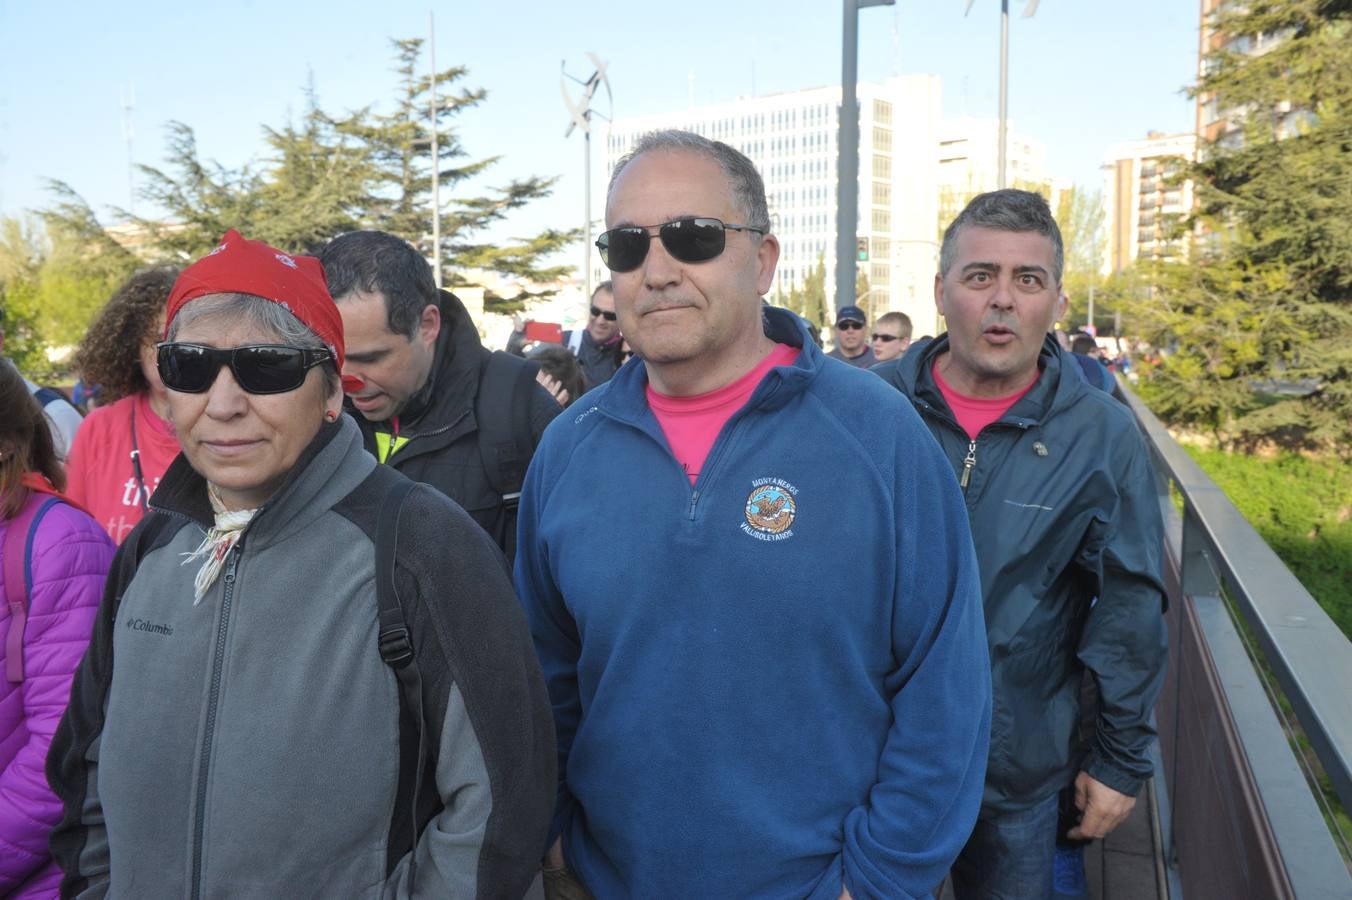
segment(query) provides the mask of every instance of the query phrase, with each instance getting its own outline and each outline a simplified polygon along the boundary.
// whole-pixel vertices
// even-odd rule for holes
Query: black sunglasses
[[[875,341],[881,340],[886,343],[889,343],[900,339],[897,335],[875,333],[871,335],[871,339]]]
[[[262,344],[220,349],[192,343],[164,342],[157,345],[157,366],[161,379],[167,388],[181,393],[201,393],[211,389],[222,365],[228,365],[237,384],[250,394],[275,394],[293,391],[302,385],[310,368],[334,359],[329,350],[298,348],[284,345]]]
[[[617,314],[613,311],[609,311],[603,310],[595,306],[590,306],[590,315],[594,318],[599,316],[604,318],[607,322],[613,322],[617,320]]]
[[[860,330],[864,328],[864,324],[853,320],[844,320],[837,322],[835,327],[840,330]]]
[[[596,242],[603,262],[611,271],[626,272],[639,268],[646,257],[650,243],[652,228],[657,228],[659,237],[666,251],[674,258],[682,262],[693,263],[710,260],[721,254],[726,247],[726,231],[748,231],[763,235],[767,230],[747,225],[729,224],[713,217],[687,217],[653,226],[628,226],[612,229],[601,234]]]

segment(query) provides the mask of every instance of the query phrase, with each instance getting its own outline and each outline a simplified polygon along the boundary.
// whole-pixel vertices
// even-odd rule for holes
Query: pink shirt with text
[[[693,487],[700,471],[722,427],[735,412],[742,408],[769,371],[775,367],[790,365],[797,359],[800,348],[777,343],[774,349],[751,371],[726,386],[704,394],[687,397],[671,397],[658,392],[650,385],[646,388],[647,399],[675,457],[685,470]]]
[[[153,412],[145,394],[137,394],[96,409],[81,423],[66,462],[67,494],[90,513],[116,543],[121,543],[142,517],[142,492],[147,500],[180,449],[173,427]],[[138,484],[131,459],[133,415],[136,421],[136,443],[139,449],[143,488]]]

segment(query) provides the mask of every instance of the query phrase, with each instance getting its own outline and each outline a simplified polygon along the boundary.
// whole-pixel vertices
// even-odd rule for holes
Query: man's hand
[[[551,846],[548,850],[544,859],[544,868],[552,870],[564,869],[565,865],[565,860],[562,848],[562,840],[560,836]]]
[[[1135,798],[1115,791],[1081,771],[1075,781],[1075,804],[1082,814],[1081,823],[1069,831],[1067,836],[1073,840],[1102,838],[1111,832],[1127,818],[1136,803]]]

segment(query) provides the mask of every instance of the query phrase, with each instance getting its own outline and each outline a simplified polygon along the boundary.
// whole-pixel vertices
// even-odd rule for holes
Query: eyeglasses
[[[851,320],[844,320],[837,323],[835,327],[840,330],[861,330],[865,327],[863,323]]]
[[[167,388],[181,393],[201,393],[211,389],[222,365],[228,365],[237,384],[250,394],[275,394],[293,391],[302,385],[309,369],[334,358],[328,350],[298,348],[284,345],[260,344],[221,349],[190,343],[164,342],[157,345],[157,366],[161,379]]]
[[[870,336],[873,341],[881,341],[888,343],[899,340],[899,336],[895,335],[878,333],[875,333]]]
[[[603,310],[593,305],[590,309],[591,318],[601,317],[610,322],[614,322],[618,319],[616,312],[612,311]]]
[[[726,249],[726,231],[748,231],[763,235],[767,230],[747,225],[729,224],[713,217],[687,217],[653,226],[627,226],[610,230],[601,234],[596,242],[603,263],[614,272],[627,272],[638,268],[647,256],[652,228],[657,228],[659,237],[666,251],[674,258],[682,262],[693,263],[708,261],[720,255]]]

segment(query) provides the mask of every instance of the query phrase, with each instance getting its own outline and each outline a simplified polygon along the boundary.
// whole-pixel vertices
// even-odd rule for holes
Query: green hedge
[[[1217,484],[1347,635],[1352,639],[1352,466],[1335,460],[1316,460],[1285,452],[1275,457],[1260,457],[1187,447],[1188,452]]]

